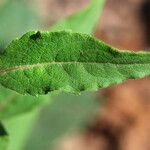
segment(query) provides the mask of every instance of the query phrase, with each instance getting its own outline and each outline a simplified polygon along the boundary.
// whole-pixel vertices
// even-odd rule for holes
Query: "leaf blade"
[[[4,86],[23,94],[32,94],[30,95],[46,94],[50,91],[60,90],[70,92],[79,92],[83,90],[90,90],[107,87],[117,83],[120,83],[127,79],[138,78],[143,77],[150,74],[150,53],[138,52],[140,53],[128,52],[121,52],[102,42],[90,36],[89,35],[71,32],[62,31],[60,32],[30,32],[24,35],[21,39],[13,41],[8,47],[3,54],[0,55],[0,83]],[[32,39],[34,35],[37,39]]]

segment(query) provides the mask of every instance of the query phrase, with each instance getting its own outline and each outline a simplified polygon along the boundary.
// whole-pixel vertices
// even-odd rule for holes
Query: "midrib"
[[[80,64],[78,65],[82,64],[81,65],[85,64],[89,65],[87,64],[96,65],[104,64],[115,65],[133,65],[137,64],[139,65],[143,65],[147,64],[145,63],[142,64],[142,61],[141,64],[139,63],[134,63],[136,62],[132,63],[134,62],[130,63],[126,64],[127,63],[122,63],[118,64],[120,63],[105,62],[49,62],[47,63],[36,64],[28,65],[16,66],[8,68],[0,69],[0,74],[8,73],[9,72],[19,70],[23,70],[32,68],[37,67],[42,67],[50,65],[57,65],[72,64]]]

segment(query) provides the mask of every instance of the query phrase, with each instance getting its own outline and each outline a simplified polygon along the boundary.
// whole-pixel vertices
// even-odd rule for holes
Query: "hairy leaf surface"
[[[72,31],[76,32],[80,32],[90,34],[93,30],[97,22],[101,11],[103,7],[104,1],[105,0],[91,0],[90,4],[84,9],[64,19],[60,21],[50,28],[50,31],[58,31],[68,29],[74,30]]]
[[[150,74],[150,53],[138,52],[140,53],[128,52],[121,52],[102,42],[97,40],[89,35],[71,32],[62,31],[60,32],[30,32],[26,34],[21,38],[12,42],[7,48],[4,53],[0,55],[0,83],[4,86],[14,90],[22,94],[29,94],[34,95],[43,94],[47,94],[48,92],[57,90],[69,92],[78,92],[86,90],[93,90],[110,86],[114,84],[120,83],[127,79],[140,78]]]

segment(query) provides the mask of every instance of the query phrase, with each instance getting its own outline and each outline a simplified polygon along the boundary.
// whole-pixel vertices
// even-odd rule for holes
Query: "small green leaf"
[[[8,144],[8,140],[9,142],[8,136],[2,124],[0,122],[0,150],[7,150]]]
[[[38,107],[39,106],[43,105],[49,102],[51,98],[50,95],[34,97],[32,96],[23,96],[13,91],[12,91],[0,86],[0,120],[5,119],[7,119],[13,116],[19,115],[26,112]]]
[[[96,90],[99,88],[103,88],[108,87],[114,84],[117,84],[129,79],[141,78],[150,74],[150,53],[145,52],[140,52],[136,53],[132,52],[121,52],[102,42],[88,35],[79,33],[69,32],[64,31],[58,32],[41,32],[30,32],[26,34],[21,38],[12,42],[0,56],[0,83],[4,86],[14,90],[22,94],[32,94],[30,95],[46,94],[51,91],[60,90],[58,91],[74,92],[78,92],[86,90]]]
[[[76,13],[71,16],[68,17],[60,21],[50,28],[50,31],[58,31],[68,29],[74,30],[72,31],[76,32],[80,32],[90,34],[93,30],[100,15],[100,13],[103,7],[104,1],[105,0],[91,0],[91,3],[84,9],[79,12]]]

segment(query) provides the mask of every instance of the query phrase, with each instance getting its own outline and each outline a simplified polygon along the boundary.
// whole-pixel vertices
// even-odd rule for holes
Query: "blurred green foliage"
[[[42,109],[37,121],[36,120],[35,125],[30,134],[30,136],[24,148],[24,150],[46,150],[49,148],[51,149],[54,143],[55,144],[56,143],[58,139],[65,135],[65,134],[70,133],[76,130],[82,129],[83,126],[90,120],[91,120],[98,107],[98,102],[94,100],[96,100],[96,93],[89,93],[85,92],[80,95],[66,94],[59,94],[53,98],[53,102],[49,105]]]
[[[7,150],[8,144],[8,139],[9,141],[8,136],[8,135],[5,130],[2,124],[0,122],[0,150]]]
[[[33,96],[21,95],[13,91],[12,91],[0,86],[0,120],[8,119],[9,118],[16,115],[19,115],[26,112],[31,110],[38,106],[40,106],[40,107],[45,104],[49,102],[51,98],[50,99],[50,95],[34,97]]]
[[[28,31],[35,30],[39,29],[40,25],[40,23],[37,15],[36,14],[29,6],[26,1],[20,0],[4,0],[4,1],[0,7],[0,49],[4,49],[9,42],[14,39],[20,36],[26,32]]]
[[[78,32],[90,34],[92,33],[97,23],[101,12],[104,4],[104,0],[91,0],[89,5],[82,10],[64,19],[59,21],[51,27],[50,26],[50,31],[59,31],[63,30],[70,29],[75,32]]]
[[[27,113],[22,114],[18,116],[7,119],[2,121],[8,133],[9,137],[9,145],[7,146],[7,150],[23,150],[23,146],[25,142],[26,141],[29,134],[30,133],[33,126],[33,124],[38,116],[40,109],[37,109],[37,108]],[[4,150],[2,149],[0,149],[0,150]],[[33,138],[32,140],[34,140]]]

